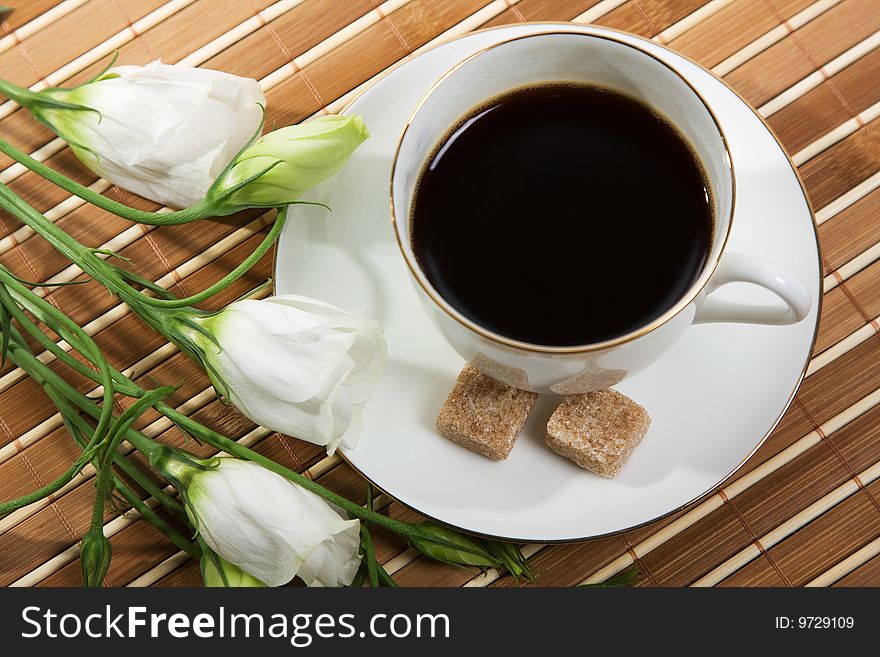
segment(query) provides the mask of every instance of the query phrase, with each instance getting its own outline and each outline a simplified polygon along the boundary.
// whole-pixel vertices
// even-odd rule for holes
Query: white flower
[[[357,317],[324,302],[296,295],[282,295],[262,300],[244,300],[235,302],[217,314],[193,319],[208,335],[192,330],[189,336],[201,353],[202,360],[220,392],[225,393],[233,404],[257,424],[326,447],[329,455],[339,446],[354,448],[361,429],[361,413],[376,387],[386,359],[386,347],[381,324],[374,320]]]
[[[309,586],[348,586],[359,568],[360,522],[356,519],[346,520],[323,499],[257,464],[232,458],[220,458],[213,461],[218,466],[190,471],[185,487],[187,507],[204,542],[220,557],[269,586],[280,586],[299,576]]]
[[[210,185],[259,127],[265,99],[257,81],[219,71],[166,64],[156,61],[144,66],[125,65],[113,68],[97,80],[72,89],[48,89],[37,94],[38,100],[22,100],[37,117],[68,142],[79,159],[94,172],[110,182],[148,199],[173,207],[188,207],[203,199]],[[94,109],[87,111],[52,105],[51,101]]]

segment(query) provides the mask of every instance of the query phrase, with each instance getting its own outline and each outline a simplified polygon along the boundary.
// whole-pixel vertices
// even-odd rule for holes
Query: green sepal
[[[104,535],[102,530],[90,531],[82,538],[80,552],[80,561],[84,585],[88,587],[99,587],[103,582],[109,569],[112,556],[112,546],[108,538]]]
[[[110,61],[99,73],[94,76],[84,84],[90,84],[94,82],[98,81],[102,79],[110,79],[110,77],[104,78],[105,75],[109,69],[113,67],[117,60],[119,56],[119,50],[116,48]],[[120,77],[115,74],[111,77]]]
[[[630,567],[602,582],[590,584],[585,584],[579,585],[579,587],[592,588],[603,588],[626,587],[636,585],[642,578],[642,573],[637,564],[633,563]]]

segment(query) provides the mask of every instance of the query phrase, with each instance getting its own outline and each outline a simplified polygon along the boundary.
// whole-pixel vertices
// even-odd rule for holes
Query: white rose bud
[[[211,189],[211,195],[221,199],[229,207],[279,207],[296,201],[306,191],[337,173],[360,145],[370,136],[361,116],[327,115],[311,121],[278,129],[262,136],[244,150]]]
[[[232,458],[219,458],[201,462],[205,467],[189,465],[181,461],[172,461],[161,464],[177,485],[183,488],[187,511],[204,543],[225,561],[256,579],[257,583],[248,580],[247,585],[281,586],[298,576],[309,586],[348,586],[359,568],[360,520],[344,517],[320,497],[257,464]]]
[[[0,83],[0,91],[24,106],[68,143],[75,154],[92,171],[112,183],[153,201],[177,208],[189,207],[204,198],[210,185],[260,127],[265,99],[257,81],[219,71],[167,64],[156,61],[144,66],[125,65],[113,68],[95,80],[72,89],[51,88],[37,93],[5,82]]]
[[[386,360],[386,346],[381,324],[374,320],[357,317],[322,301],[294,295],[281,295],[262,300],[244,300],[235,302],[216,314],[191,317],[176,330],[186,336],[191,349],[203,363],[218,390],[249,418],[259,425],[327,448],[329,455],[339,446],[354,448],[361,429],[361,413],[376,387]]]

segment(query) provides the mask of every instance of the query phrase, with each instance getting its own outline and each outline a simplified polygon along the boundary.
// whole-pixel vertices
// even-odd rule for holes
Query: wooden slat
[[[851,279],[847,285],[856,300],[869,316],[876,316],[880,310],[880,297],[877,293],[880,280],[880,261],[862,271]]]
[[[496,17],[486,23],[486,26],[496,26],[524,21],[563,20],[570,20],[597,4],[600,0],[522,0],[518,3],[508,8]]]
[[[714,66],[775,27],[779,24],[779,20],[765,0],[740,0],[725,7],[683,35],[671,41],[670,46],[709,67]],[[812,0],[796,0],[784,3],[777,3],[779,11],[786,18],[790,18],[794,14],[812,4]]]
[[[76,9],[44,29],[24,39],[19,47],[0,54],[0,66],[5,78],[18,84],[28,86],[72,60],[76,56],[90,49],[126,27],[128,22],[110,2],[91,2]],[[162,4],[162,0],[153,0],[133,7],[133,13],[128,13],[131,19],[136,20]],[[88,24],[88,30],[80,29],[83,24]]]
[[[814,352],[819,353],[833,345],[865,323],[865,319],[852,303],[851,297],[847,295],[843,288],[836,288],[825,295],[823,302],[823,310]]]
[[[33,0],[20,6],[14,6],[15,10],[7,15],[4,19],[4,32],[18,29],[35,18],[57,6],[63,1],[61,0]]]
[[[658,34],[666,27],[675,23],[698,9],[704,4],[706,0],[638,0],[634,5],[640,13],[644,15],[645,20],[654,34]]]
[[[880,66],[880,48],[871,41],[880,24],[875,0],[738,0],[710,5],[703,0],[633,0],[623,3],[592,0],[507,0],[487,17],[493,25],[530,20],[568,20],[585,14],[601,24],[663,40],[708,67],[719,65],[727,80],[754,105],[765,106],[771,124],[798,161],[813,202],[823,219],[820,234],[829,282],[817,342],[817,363],[779,427],[727,487],[737,493],[728,503],[713,494],[666,519],[621,535],[581,544],[529,548],[544,585],[570,586],[603,569],[625,567],[634,548],[646,574],[644,585],[685,585],[718,570],[722,585],[800,585],[811,581],[861,586],[880,582],[880,560],[872,546],[880,535],[879,482],[848,495],[803,525],[790,522],[876,462],[880,437],[880,405],[861,409],[862,400],[880,387],[880,337],[869,322],[880,315],[880,264],[877,260],[880,188],[871,187],[851,204],[838,202],[880,172],[880,120],[874,112],[880,96],[875,80]],[[254,14],[277,6],[272,0],[220,0],[181,6],[120,45],[120,62],[177,61],[204,47],[201,64],[259,78],[277,75],[290,60],[309,53],[300,73],[283,74],[268,92],[267,122],[281,125],[303,120],[444,31],[489,5],[489,0],[411,0],[379,17],[374,0],[304,0],[260,23]],[[57,215],[57,224],[91,245],[116,241],[137,272],[156,280],[181,265],[188,269],[174,290],[184,295],[207,286],[254,247],[261,235],[254,235],[190,272],[193,258],[255,217],[256,213],[190,227],[139,229],[88,206]],[[138,19],[166,6],[168,0],[92,0],[41,24],[41,16],[57,3],[50,0],[16,1],[3,29],[42,25],[24,36],[21,47],[0,48],[2,77],[28,85],[56,71]],[[0,582],[8,584],[20,578],[42,585],[78,585],[79,567],[71,548],[88,525],[93,487],[85,479],[0,534]],[[47,297],[81,323],[96,322],[96,339],[120,369],[148,359],[138,381],[183,384],[172,403],[185,403],[209,388],[209,381],[193,362],[174,350],[159,351],[163,341],[94,284],[53,290]],[[76,452],[63,429],[50,423],[55,411],[36,385],[24,378],[0,387],[0,498],[12,497],[61,472]],[[116,556],[107,584],[198,585],[198,564],[183,558],[143,520],[123,523],[112,539]],[[408,552],[400,538],[375,531],[377,552],[404,585],[516,585],[508,577],[473,578],[474,573],[442,566]],[[20,109],[0,120],[0,134],[29,151],[48,154],[48,163],[88,185],[97,180]],[[27,279],[43,279],[64,273],[68,264],[38,237],[20,231],[21,243],[0,241],[0,261]],[[323,461],[320,447],[270,434],[256,443],[257,450],[301,471]],[[5,173],[11,162],[0,157],[0,177],[14,174],[13,188],[44,211],[66,201],[67,195],[30,173]],[[236,437],[248,435],[252,424],[207,395],[191,409],[194,416]],[[346,464],[323,471],[318,480],[352,499],[363,501],[363,482]],[[208,304],[217,307],[271,274],[271,258],[264,258],[250,276]],[[847,425],[830,427],[826,441],[811,431],[843,412],[856,418]],[[112,187],[104,193],[147,210],[157,206]],[[69,73],[70,84],[86,79],[102,65],[94,60]],[[754,538],[792,527],[762,555]],[[366,16],[363,28],[325,48],[326,40]],[[0,212],[0,240],[19,225]],[[388,509],[395,517],[419,518],[395,502]],[[169,426],[159,438],[180,445],[181,436]],[[95,386],[78,376],[70,381],[85,392]],[[11,441],[27,434],[27,445],[16,454]],[[816,67],[835,62],[823,80]],[[688,520],[693,509],[706,509],[695,522]],[[861,112],[866,118],[862,127],[852,118]],[[15,371],[7,364],[0,377]],[[140,425],[156,419],[151,412]]]
[[[622,30],[647,37],[652,37],[656,33],[645,19],[645,15],[637,9],[635,3],[629,2],[617,8],[597,22],[598,24]]]
[[[641,583],[647,586],[653,584],[665,586],[680,586],[687,585],[715,564],[727,558],[752,542],[751,536],[729,505],[724,504],[703,519],[647,555],[642,557],[641,562],[652,576]]]
[[[806,380],[802,386],[797,398],[816,421],[821,424],[880,386],[880,336],[875,336]]]
[[[288,61],[287,56],[270,32],[269,26],[290,55],[297,56],[320,43],[335,32],[369,11],[375,4],[369,0],[354,0],[342,3],[332,12],[327,12],[323,0],[307,0],[274,20],[265,28],[259,30],[232,48],[228,48],[206,62],[205,67],[227,70],[238,67],[249,71],[252,76],[262,78]]]
[[[724,78],[754,105],[761,105],[816,70],[813,60],[821,66],[880,28],[880,15],[874,9],[871,2],[857,0],[844,1],[752,59]],[[847,24],[847,29],[841,29],[841,24]]]
[[[848,498],[815,520],[786,540],[769,550],[769,555],[775,560],[794,586],[801,586],[818,574],[859,548],[880,533],[880,513],[865,493],[859,492]],[[880,484],[875,483],[866,487],[875,496],[880,490]]]
[[[585,574],[609,561],[627,546],[621,537],[613,536],[592,541],[587,546],[579,544],[565,545],[556,545],[546,548],[533,558],[530,563],[540,578],[534,586],[574,586],[582,580]],[[524,580],[516,581],[511,576],[505,576],[496,581],[492,586],[533,586]]]
[[[808,191],[815,204],[820,207],[832,201],[846,191],[854,187],[879,171],[878,158],[880,150],[877,133],[880,128],[879,118],[850,136],[820,154],[808,162],[800,169]]]
[[[880,76],[880,47],[869,53],[800,98],[772,116],[769,122],[779,135],[790,152],[795,153],[823,135],[869,107],[876,102],[875,94],[865,90]]]
[[[846,461],[854,471],[858,472],[867,468],[875,462],[880,454],[880,407],[870,411],[829,438],[829,441]]]
[[[876,190],[844,210],[835,220],[822,225],[819,231],[825,261],[829,268],[837,268],[872,246],[876,243],[876,237],[880,232],[880,190]]]
[[[857,586],[876,586],[878,581],[880,581],[880,556],[876,556],[832,585],[836,587]]]
[[[850,473],[827,443],[819,443],[731,501],[758,537],[774,528],[778,523],[778,518],[790,517],[849,479]],[[802,481],[811,481],[810,486],[804,486]]]

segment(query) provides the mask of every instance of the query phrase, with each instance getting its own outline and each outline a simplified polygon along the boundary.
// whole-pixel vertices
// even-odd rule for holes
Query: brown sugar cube
[[[507,458],[520,432],[537,397],[535,393],[524,391],[504,384],[484,375],[469,363],[464,366],[437,417],[436,427],[442,436],[458,444],[493,460],[503,460]]]
[[[546,442],[553,451],[573,461],[578,465],[603,477],[612,478],[617,475],[649,428],[651,420],[647,410],[627,397],[611,388],[587,393],[567,396],[553,413],[547,424]]]

